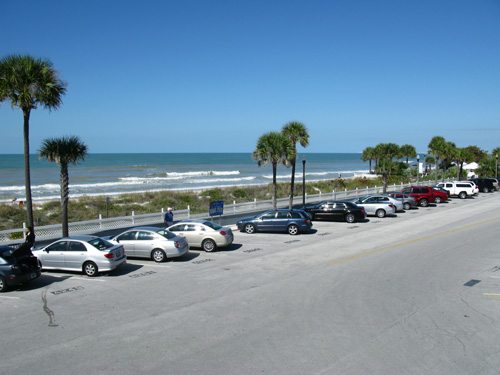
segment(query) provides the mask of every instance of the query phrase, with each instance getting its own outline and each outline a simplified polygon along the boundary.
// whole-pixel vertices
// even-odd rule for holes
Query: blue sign
[[[212,201],[211,203],[210,201],[209,215],[212,216],[222,216],[224,203],[223,201]]]

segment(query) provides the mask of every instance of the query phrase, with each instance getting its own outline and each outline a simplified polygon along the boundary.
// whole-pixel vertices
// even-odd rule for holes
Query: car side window
[[[279,211],[276,216],[278,218],[289,218],[289,213],[287,212]]]
[[[335,207],[338,208],[342,209],[346,207],[345,203],[337,203],[336,202]]]
[[[263,220],[267,220],[274,219],[276,215],[276,213],[274,212],[271,212],[267,213],[261,216],[262,221]]]
[[[205,227],[204,227],[200,225],[196,225],[195,227],[195,231],[199,232],[204,231],[205,231]]]
[[[81,242],[70,241],[69,244],[68,250],[71,251],[87,251],[87,250],[84,244],[80,243]]]
[[[291,217],[294,218],[299,218],[297,219],[303,218],[301,214],[298,212],[293,211],[292,213],[291,211]]]
[[[421,188],[420,191],[421,189],[421,193],[429,193],[429,189],[427,188]]]
[[[168,230],[173,231],[182,231],[184,227],[184,225],[176,225],[172,227]]]
[[[147,232],[139,231],[138,236],[138,240],[143,240],[141,241],[149,240],[153,240],[154,238],[154,234],[149,232]]]
[[[48,251],[66,251],[67,249],[68,241],[61,241],[52,245],[47,248]]]
[[[130,231],[123,234],[118,237],[117,238],[118,241],[126,241],[135,240],[136,234],[138,232],[134,231]]]

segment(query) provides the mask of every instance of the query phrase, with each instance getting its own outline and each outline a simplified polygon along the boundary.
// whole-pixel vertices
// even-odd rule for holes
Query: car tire
[[[97,265],[93,262],[85,262],[83,265],[83,271],[87,276],[92,277],[93,277],[98,275],[98,269]]]
[[[299,233],[299,229],[297,225],[293,224],[288,226],[287,231],[290,235],[297,235]]]
[[[460,192],[459,194],[459,198],[461,199],[465,199],[467,196],[466,192]]]
[[[483,190],[484,193],[488,193],[489,192],[489,188],[488,187],[484,187]]]
[[[348,223],[354,223],[356,219],[354,215],[352,213],[348,213],[345,217],[345,221]]]
[[[205,239],[202,243],[202,247],[205,252],[212,252],[216,250],[216,242],[211,239]]]
[[[379,218],[383,218],[387,215],[386,214],[385,210],[381,209],[378,209],[376,212],[376,216]]]
[[[405,210],[410,210],[411,208],[411,204],[407,202],[406,201],[403,205]]]
[[[245,223],[244,229],[246,233],[250,234],[255,233],[256,229],[254,225],[250,223],[246,224]]]
[[[442,198],[438,196],[436,197],[435,198],[435,203],[438,204],[442,203]]]
[[[8,287],[3,277],[0,276],[0,293],[6,291]]]
[[[166,261],[167,258],[165,252],[161,249],[154,249],[151,254],[151,257],[155,262],[160,263]]]
[[[429,203],[427,199],[423,198],[425,199],[421,199],[420,202],[420,206],[425,207],[427,207]]]

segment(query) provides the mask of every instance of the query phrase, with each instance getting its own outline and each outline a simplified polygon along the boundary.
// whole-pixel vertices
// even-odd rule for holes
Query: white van
[[[464,199],[468,196],[474,196],[474,189],[473,185],[469,182],[461,181],[453,181],[451,182],[442,182],[435,185],[444,189],[450,192],[450,196],[457,196],[462,199]]]

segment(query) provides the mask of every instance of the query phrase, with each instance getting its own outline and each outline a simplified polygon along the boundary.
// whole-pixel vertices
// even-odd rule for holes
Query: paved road
[[[123,268],[97,278],[88,278],[79,274],[47,272],[30,284],[0,296],[2,373],[21,374],[235,374],[497,374],[500,367],[500,252],[500,192],[401,213],[391,217],[356,224],[315,222],[313,233],[296,236],[264,233],[235,233],[235,244],[225,251],[210,253],[193,250],[182,258],[163,264],[156,264],[146,260],[130,259]]]

